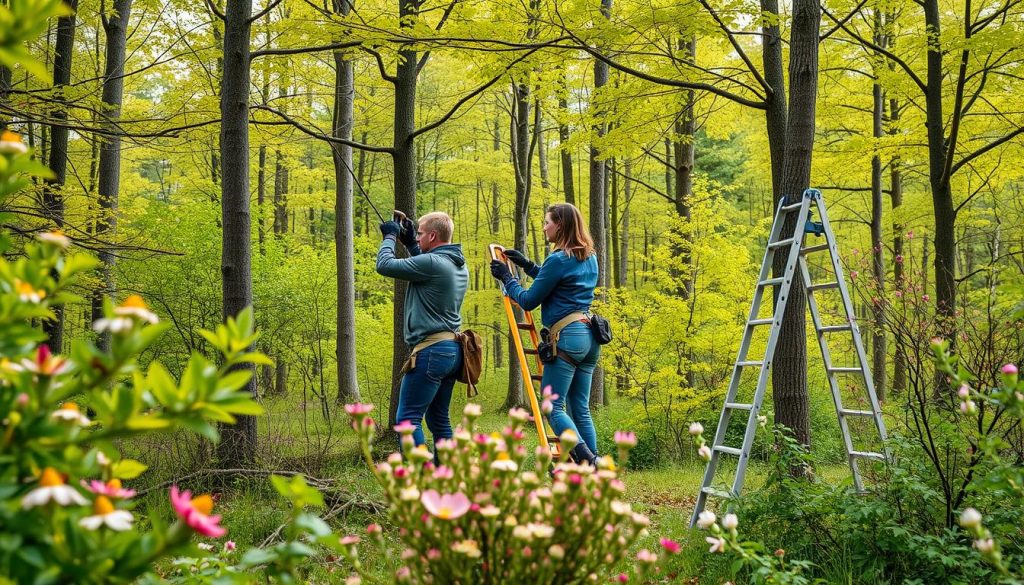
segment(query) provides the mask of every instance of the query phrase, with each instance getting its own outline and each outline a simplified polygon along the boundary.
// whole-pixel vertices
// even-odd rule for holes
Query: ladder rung
[[[862,373],[862,368],[858,367],[834,367],[826,369],[830,374],[833,373],[849,374],[856,373]]]
[[[849,456],[852,457],[875,459],[884,461],[885,457],[883,454],[875,452],[849,451]]]
[[[560,438],[556,436],[547,436],[548,443],[551,444],[559,444],[560,442]]]
[[[832,282],[817,284],[813,284],[807,287],[807,290],[810,291],[822,290],[838,288],[840,284],[836,281]]]
[[[873,411],[859,410],[855,410],[841,409],[840,414],[844,416],[854,416],[873,417],[875,413]]]
[[[742,454],[742,450],[738,448],[731,447],[725,446],[716,446],[713,450],[718,452],[723,453],[739,456]]]
[[[739,361],[735,364],[740,367],[759,367],[763,366],[763,361]]]
[[[787,213],[798,209],[802,207],[803,201],[785,206],[780,209],[785,213]]]
[[[807,254],[816,252],[820,251],[824,251],[829,249],[829,244],[821,244],[802,248],[801,251],[802,254]]]
[[[784,278],[780,277],[777,278],[767,279],[758,283],[758,286],[776,286],[780,285],[784,282]]]
[[[791,245],[795,240],[795,238],[789,238],[781,240],[774,242],[768,243],[768,249],[772,249],[784,247]]]
[[[537,381],[541,381],[543,377],[542,375],[531,375],[530,378]]]
[[[835,325],[825,326],[821,327],[818,331],[823,333],[843,331],[848,331],[852,329],[851,325],[848,324],[844,325]]]
[[[538,354],[538,350],[534,349],[526,348],[523,349],[524,354],[531,355],[536,355]]]
[[[724,406],[729,409],[740,410],[745,410],[749,411],[753,408],[753,404],[739,403],[731,403],[727,402]]]
[[[766,325],[771,324],[775,318],[771,317],[773,318],[755,319],[748,321],[748,326]]]
[[[730,492],[713,488],[714,487],[702,487],[701,492],[705,494],[717,497],[726,498],[730,498],[733,496]]]
[[[528,330],[533,329],[533,324],[531,323],[517,323],[518,328],[524,330]]]

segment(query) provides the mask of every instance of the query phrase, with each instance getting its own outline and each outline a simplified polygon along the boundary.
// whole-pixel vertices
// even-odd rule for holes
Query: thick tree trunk
[[[575,205],[576,201],[574,185],[574,178],[571,153],[568,144],[571,135],[568,121],[569,117],[568,102],[568,89],[564,71],[560,77],[559,102],[559,147],[562,175],[563,193],[565,201]]]
[[[356,402],[360,400],[356,359],[355,301],[354,220],[354,190],[352,170],[352,148],[332,142],[332,156],[335,174],[335,234],[337,281],[337,344],[336,349],[338,382],[337,403]],[[354,82],[354,68],[352,62],[344,52],[334,52],[335,83],[333,137],[351,141],[353,128]],[[351,10],[352,6],[349,0],[334,0],[334,11],[346,16]]]
[[[133,0],[114,0],[112,14],[103,18],[107,41],[102,99],[105,110],[104,127],[112,132],[100,142],[98,170],[98,202],[100,210],[94,234],[101,240],[116,233],[119,192],[121,152],[121,138],[116,134],[123,98],[123,82],[126,48],[126,31]],[[103,298],[113,296],[115,292],[113,272],[116,257],[109,246],[103,246],[99,254],[102,265],[100,287],[94,292],[92,314],[94,321],[102,316]],[[106,350],[110,348],[110,333],[104,330],[99,337],[99,347]]]
[[[767,15],[772,15],[769,26],[763,27],[762,55],[765,82],[773,89],[767,95],[766,123],[770,157],[773,192],[773,201],[777,202],[784,194],[782,190],[782,172],[785,155],[787,120],[788,116],[782,53],[782,40],[777,20],[779,13],[778,0],[760,0],[762,11]]]
[[[781,193],[796,200],[809,187],[814,140],[818,70],[820,7],[816,0],[795,0],[793,7],[789,73],[790,87]],[[778,343],[771,364],[775,421],[791,429],[796,439],[805,445],[810,445],[809,402],[807,387],[806,353],[805,292],[801,280],[795,277],[791,286]],[[796,214],[790,214],[783,231],[783,238],[797,234],[801,239],[803,226],[795,225]],[[779,252],[775,257],[774,270],[776,275],[782,275],[786,260],[785,254]]]
[[[491,201],[490,224],[490,231],[492,235],[498,235],[500,228],[500,189],[497,182],[491,181]],[[500,120],[495,118],[492,134],[492,149],[495,153],[501,150],[501,133],[500,135],[501,124]]]
[[[684,101],[682,109],[675,120],[673,148],[674,154],[674,167],[673,196],[676,213],[688,223],[691,218],[691,201],[693,194],[693,177],[695,150],[695,118],[694,113],[695,91],[689,90],[684,93]],[[676,293],[684,299],[689,299],[693,292],[693,280],[690,253],[688,249],[692,239],[688,232],[683,235],[681,248],[675,251],[680,261],[672,267],[677,280]],[[684,60],[694,63],[696,55],[696,39],[692,38],[687,41],[680,39],[677,47],[684,55]],[[687,372],[688,385],[693,379],[692,372]]]
[[[884,136],[883,121],[885,106],[884,93],[876,75],[872,90],[873,99],[872,118],[873,136],[876,140],[876,150],[871,160],[871,191],[872,195],[871,214],[872,271],[877,291],[872,296],[872,313],[873,321],[872,344],[872,371],[874,387],[879,400],[884,401],[886,396],[887,374],[887,339],[885,327],[884,292],[885,294],[885,264],[882,228],[883,212],[883,173],[881,157],[877,150],[877,140]],[[885,46],[885,37],[882,26],[881,12],[876,9],[874,13],[875,43],[881,46]]]
[[[893,221],[893,253],[894,257],[893,274],[893,282],[895,290],[902,290],[904,286],[904,227],[899,216],[903,201],[902,182],[902,171],[900,158],[896,155],[890,162],[890,192]],[[897,342],[895,346],[892,385],[891,389],[894,396],[906,391],[908,358],[904,348],[904,343]],[[889,121],[890,125],[889,134],[894,135],[899,132],[898,124],[900,112],[899,102],[894,98],[889,98]]]
[[[546,189],[550,188],[548,157],[548,151],[543,129],[543,113],[540,106],[541,101],[538,96],[534,102],[534,110],[535,114],[534,119],[534,136],[536,141],[538,154],[539,174],[542,188]]]
[[[616,284],[617,287],[625,287],[628,281],[628,269],[630,248],[629,244],[630,240],[630,205],[632,197],[632,160],[628,158],[624,162],[624,179],[623,184],[624,192],[620,236],[619,265],[618,274],[619,280]]]
[[[53,83],[55,108],[51,115],[56,123],[50,128],[49,167],[55,176],[44,183],[42,198],[44,217],[57,228],[62,228],[64,224],[64,204],[62,191],[66,181],[68,161],[68,145],[69,129],[63,124],[67,119],[67,109],[64,105],[63,88],[70,83],[76,24],[76,15],[78,0],[71,0],[66,3],[72,11],[71,15],[58,18],[55,45]],[[47,343],[54,352],[62,351],[64,320],[64,307],[53,307],[55,319],[43,321],[43,329],[47,336]]]
[[[228,0],[225,11],[224,44],[224,71],[221,86],[221,113],[220,156],[222,163],[222,258],[221,263],[223,306],[223,315],[226,320],[252,305],[251,236],[248,122],[249,116],[251,0]],[[254,462],[257,444],[257,421],[255,416],[239,416],[235,425],[221,425],[222,440],[217,449],[222,466],[239,468],[250,466]],[[244,389],[256,397],[256,386],[251,378]]]

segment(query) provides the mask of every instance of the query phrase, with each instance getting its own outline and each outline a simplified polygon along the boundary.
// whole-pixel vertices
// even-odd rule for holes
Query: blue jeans
[[[600,345],[595,342],[591,331],[587,324],[580,322],[574,322],[564,328],[559,334],[558,347],[579,363],[576,367],[559,357],[553,363],[545,364],[541,385],[542,389],[550,384],[552,393],[558,394],[558,398],[553,402],[553,412],[547,417],[556,436],[568,429],[572,429],[594,454],[598,453],[596,432],[591,415],[589,403],[593,373],[600,357]]]
[[[417,354],[415,367],[404,375],[400,388],[396,419],[400,423],[407,420],[412,422],[416,427],[413,436],[416,445],[426,444],[422,426],[424,417],[435,442],[440,439],[449,439],[454,436],[449,417],[449,411],[453,388],[462,366],[462,350],[458,342],[452,340],[439,342],[424,349]]]

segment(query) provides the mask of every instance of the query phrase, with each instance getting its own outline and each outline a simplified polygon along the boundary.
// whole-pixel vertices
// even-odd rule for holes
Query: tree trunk
[[[570,136],[568,101],[568,89],[563,69],[562,75],[560,76],[559,105],[559,148],[562,174],[563,194],[566,202],[575,205],[576,201],[574,185],[574,179],[572,163],[572,156],[568,144]]]
[[[604,288],[607,284],[607,253],[606,222],[607,210],[605,161],[599,159],[600,152],[592,141],[590,148],[589,209],[589,227],[593,238],[599,266],[598,286]],[[599,105],[601,90],[607,83],[609,78],[609,68],[607,63],[599,59],[594,60],[594,91],[591,106],[595,120],[594,129],[595,135],[598,140],[605,134],[606,124],[603,119],[603,107]],[[590,398],[591,408],[596,408],[604,404],[604,370],[599,364],[594,372]],[[613,0],[601,0],[601,13],[604,18],[610,18]],[[594,300],[603,300],[603,294]]]
[[[619,268],[617,273],[619,280],[615,285],[621,288],[626,286],[628,281],[628,270],[630,247],[629,249],[630,232],[629,228],[630,224],[630,205],[632,197],[632,159],[626,158],[624,162],[624,179],[623,183],[624,197],[620,235]]]
[[[608,283],[613,287],[617,287],[620,280],[618,254],[619,256],[619,183],[617,175],[617,162],[615,158],[610,159],[610,173],[609,230],[610,242],[608,242],[609,250],[610,271],[611,277]]]
[[[890,163],[890,192],[893,221],[893,253],[894,257],[893,274],[894,289],[902,290],[904,286],[904,227],[899,216],[899,210],[903,203],[901,162],[899,156],[894,156]],[[908,360],[903,343],[896,343],[894,358],[892,386],[892,395],[900,394],[906,390]],[[899,133],[898,125],[900,113],[900,107],[897,99],[889,98],[889,135],[895,135]]]
[[[275,149],[275,177],[273,201],[274,211],[274,217],[273,232],[279,240],[289,231],[289,213],[288,209],[289,173],[284,154],[280,149]],[[278,95],[283,104],[287,104],[288,86],[287,77],[283,74],[279,79]],[[286,106],[282,106],[282,110],[286,110]]]
[[[126,48],[126,30],[133,0],[114,0],[112,13],[104,18],[103,23],[107,40],[102,100],[105,108],[105,118],[102,125],[112,133],[102,140],[100,146],[98,170],[98,202],[100,210],[96,225],[95,234],[100,241],[106,236],[113,236],[116,231],[120,176],[121,142],[117,127],[123,100],[123,82]],[[93,321],[103,316],[103,297],[112,297],[115,292],[113,270],[116,258],[108,244],[100,248],[99,256],[102,265],[100,287],[94,292],[92,313]],[[110,331],[103,331],[99,337],[98,344],[101,349],[108,350],[110,346]]]
[[[541,107],[541,101],[538,96],[534,102],[535,119],[534,132],[534,138],[537,142],[539,173],[542,188],[546,189],[550,188],[548,157],[547,152],[548,151],[543,129],[543,113]]]
[[[332,142],[332,156],[335,174],[335,234],[337,281],[337,344],[336,349],[338,382],[337,403],[358,402],[360,397],[356,359],[355,302],[354,221],[353,205],[354,190],[352,170],[352,147]],[[352,62],[345,53],[336,50],[334,54],[335,68],[334,121],[332,135],[337,138],[351,141],[353,128],[354,82],[354,68]],[[334,0],[334,12],[343,15],[348,15],[352,8],[351,0]]]
[[[689,90],[684,93],[684,105],[674,123],[674,168],[673,195],[676,212],[688,224],[691,218],[691,201],[693,194],[693,176],[695,149],[695,122],[694,111],[695,91]],[[682,247],[675,252],[680,261],[673,265],[673,272],[677,280],[677,294],[684,299],[689,299],[693,292],[693,280],[690,254],[689,249],[692,238],[687,229],[681,240]],[[692,37],[689,41],[679,40],[677,48],[684,53],[684,59],[688,62],[694,62],[696,54],[696,39]],[[687,372],[688,383],[692,380],[692,373]]]
[[[809,187],[814,140],[818,70],[820,7],[816,0],[795,0],[793,7],[789,73],[790,87],[781,191],[785,195],[797,198]],[[791,429],[795,439],[810,446],[809,402],[806,365],[805,291],[800,278],[794,278],[791,286],[778,343],[771,364],[775,421]],[[795,226],[796,214],[790,214],[784,226],[782,238],[796,235],[802,239],[803,226]],[[777,276],[783,272],[786,261],[785,253],[777,253],[774,258],[774,271]]]
[[[877,73],[872,88],[873,101],[872,116],[873,137],[876,143],[875,152],[871,160],[871,191],[872,195],[871,214],[872,270],[876,288],[871,304],[873,321],[872,344],[872,372],[874,388],[879,401],[884,401],[886,396],[887,374],[887,340],[885,326],[884,298],[885,294],[885,266],[882,228],[883,212],[883,173],[881,156],[878,152],[878,139],[884,136],[883,123],[885,98]],[[883,47],[886,43],[880,10],[874,9],[875,43]]]
[[[771,173],[773,192],[773,201],[777,202],[785,194],[782,190],[782,172],[785,155],[787,120],[787,105],[782,53],[782,40],[779,27],[777,23],[779,14],[778,0],[761,0],[762,13],[772,15],[768,26],[763,27],[762,57],[765,82],[774,90],[768,93],[766,101],[766,123],[771,165]]]
[[[492,235],[498,235],[500,228],[500,189],[497,182],[491,181],[491,199],[490,230]],[[500,131],[501,125],[500,120],[495,118],[492,135],[492,150],[497,153],[501,148],[501,138]]]
[[[233,317],[252,304],[251,239],[248,121],[249,116],[251,0],[228,0],[225,11],[224,44],[223,48],[224,62],[220,107],[221,114],[220,155],[222,163],[222,269],[223,318]],[[257,421],[255,416],[238,416],[236,425],[221,425],[222,440],[217,449],[221,464],[226,467],[244,468],[254,464],[257,442]],[[255,397],[257,390],[253,379],[243,388]]]

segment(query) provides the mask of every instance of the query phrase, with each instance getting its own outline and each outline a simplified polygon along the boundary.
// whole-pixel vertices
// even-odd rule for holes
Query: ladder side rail
[[[887,433],[880,404],[878,400],[863,343],[846,283],[833,231],[830,225],[823,199],[820,195],[817,199],[818,214],[823,226],[825,236],[829,246],[829,253],[836,280],[843,300],[844,310],[850,324],[858,359],[860,363],[876,425],[880,437],[883,442],[884,452],[888,461]]]

